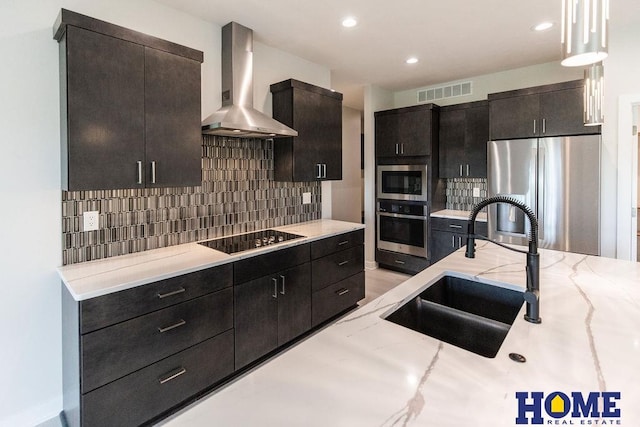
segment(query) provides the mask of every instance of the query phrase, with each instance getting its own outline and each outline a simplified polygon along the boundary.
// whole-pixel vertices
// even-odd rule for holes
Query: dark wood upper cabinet
[[[454,178],[461,177],[486,178],[487,173],[486,145],[489,138],[489,110],[487,101],[479,101],[477,102],[441,107],[440,112],[439,155],[440,162],[439,166],[440,178]]]
[[[431,156],[434,138],[434,131],[437,139],[438,125],[438,107],[432,103],[421,105],[375,112],[375,134],[376,158],[394,158]]]
[[[491,140],[586,134],[597,134],[601,132],[600,126],[584,126],[583,119],[583,80],[577,80],[550,85],[540,86],[493,94],[489,94],[490,116],[490,136]]]
[[[342,94],[292,79],[271,85],[273,118],[298,131],[298,137],[275,138],[274,143],[274,177],[276,181],[297,181],[338,180],[342,179]]]
[[[60,44],[62,186],[64,190],[87,190],[153,187],[193,186],[201,184],[201,89],[200,65],[203,59],[201,52],[63,9],[54,28],[54,37]]]

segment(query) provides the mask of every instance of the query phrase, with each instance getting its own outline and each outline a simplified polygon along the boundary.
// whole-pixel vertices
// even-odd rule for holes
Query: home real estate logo
[[[571,392],[567,394],[559,391],[555,391],[546,395],[542,392],[515,392],[518,406],[518,414],[515,420],[517,425],[584,425],[599,426],[622,425],[621,418],[621,409],[617,406],[621,397],[621,392]]]

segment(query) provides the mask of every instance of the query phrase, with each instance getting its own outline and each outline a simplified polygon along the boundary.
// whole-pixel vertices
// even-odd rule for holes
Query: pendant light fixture
[[[608,34],[609,0],[563,0],[562,15],[562,39],[563,59],[561,63],[564,66],[583,66],[602,61],[608,54]]]
[[[584,95],[584,122],[585,126],[594,126],[603,124],[604,120],[603,113],[604,85],[604,68],[602,63],[594,63],[585,70]]]

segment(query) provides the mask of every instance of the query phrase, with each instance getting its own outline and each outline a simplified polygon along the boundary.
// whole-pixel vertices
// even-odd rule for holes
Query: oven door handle
[[[380,212],[376,213],[380,216],[390,217],[406,219],[427,220],[429,216],[408,215],[392,213]]]

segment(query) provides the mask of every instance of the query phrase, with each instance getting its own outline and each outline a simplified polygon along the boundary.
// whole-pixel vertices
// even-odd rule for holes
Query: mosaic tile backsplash
[[[470,211],[478,203],[487,197],[487,180],[483,178],[453,178],[446,181],[446,208],[448,209]],[[479,188],[480,192],[480,197],[473,197],[473,188]]]
[[[62,231],[63,265],[71,264],[158,248],[317,219],[321,218],[321,187],[319,182],[273,182],[273,140],[245,139],[203,135],[202,186],[193,187],[62,192]],[[82,231],[84,211],[99,211],[99,231]],[[310,191],[312,203],[302,205],[302,194]]]

